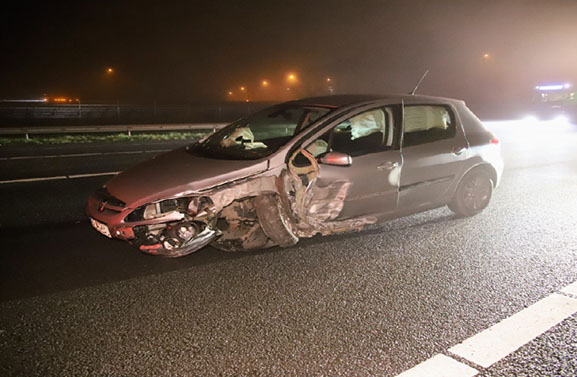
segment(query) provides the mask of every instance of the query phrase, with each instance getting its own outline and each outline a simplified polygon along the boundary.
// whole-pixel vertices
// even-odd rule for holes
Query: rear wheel
[[[453,199],[447,206],[458,215],[464,217],[472,216],[480,212],[487,207],[492,196],[493,188],[493,182],[489,174],[483,170],[479,169],[475,169],[465,175],[459,184]]]

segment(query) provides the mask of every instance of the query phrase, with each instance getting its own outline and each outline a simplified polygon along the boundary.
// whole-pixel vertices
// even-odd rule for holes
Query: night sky
[[[246,86],[252,99],[276,99],[284,88],[286,74],[291,71],[299,77],[294,91],[303,96],[327,93],[326,77],[330,77],[336,93],[368,93],[409,92],[427,68],[431,71],[420,89],[421,93],[461,98],[473,104],[506,104],[528,94],[536,84],[551,81],[570,81],[577,85],[577,0],[427,1],[181,1],[78,1],[11,2],[3,5],[0,27],[1,36],[0,99],[31,98],[56,95],[78,97],[85,101],[118,98],[124,101],[149,101],[174,102],[227,100],[227,91]],[[263,79],[270,81],[266,94],[260,84]],[[114,74],[106,75],[106,67],[113,67]]]

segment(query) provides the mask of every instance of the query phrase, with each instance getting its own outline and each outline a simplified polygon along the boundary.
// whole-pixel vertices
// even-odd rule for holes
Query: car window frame
[[[335,152],[345,153],[341,150],[337,150],[333,149],[335,132],[336,128],[343,124],[345,122],[357,116],[377,110],[381,110],[384,113],[385,117],[390,116],[390,124],[386,125],[386,129],[381,142],[380,148],[370,151],[366,151],[360,150],[346,153],[352,157],[356,157],[374,153],[378,153],[398,149],[398,145],[396,145],[396,141],[398,141],[399,134],[398,129],[400,129],[399,123],[401,118],[399,114],[400,110],[399,108],[395,109],[394,105],[383,105],[370,108],[356,113],[335,124],[333,127],[321,135],[321,137],[329,134],[327,144],[328,142],[328,149]],[[388,146],[384,143],[389,137],[389,132],[393,132],[392,145]],[[306,148],[320,138],[316,138],[316,139],[308,143],[305,148]],[[353,143],[353,139],[348,141]]]
[[[397,131],[397,137],[394,141],[394,146],[391,150],[400,150],[402,139],[403,101],[400,99],[386,99],[386,100],[366,102],[350,105],[335,111],[334,116],[319,120],[317,125],[313,124],[309,126],[306,130],[296,137],[292,143],[287,143],[287,145],[269,157],[272,165],[275,165],[281,161],[276,160],[282,158],[283,163],[288,163],[291,157],[300,149],[313,142],[326,132],[335,127],[343,121],[356,115],[374,108],[380,108],[389,106],[398,108],[395,124],[394,126]]]
[[[436,102],[423,102],[407,103],[403,101],[402,110],[402,126],[400,142],[401,149],[415,147],[419,146],[447,140],[456,140],[458,137],[458,127],[460,127],[460,120],[458,117],[458,113],[454,107],[450,103]],[[405,145],[405,125],[406,127],[405,118],[405,108],[410,107],[419,107],[418,106],[425,107],[423,106],[434,107],[441,107],[445,108],[448,112],[451,120],[451,127],[453,132],[452,136],[438,139],[430,141],[423,143],[414,144],[409,146]]]

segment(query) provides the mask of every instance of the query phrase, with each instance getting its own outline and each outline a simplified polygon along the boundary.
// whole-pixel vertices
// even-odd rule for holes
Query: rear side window
[[[452,112],[447,106],[437,105],[410,105],[404,107],[404,123],[403,146],[408,147],[437,141],[441,140],[454,138],[456,132],[455,119]]]

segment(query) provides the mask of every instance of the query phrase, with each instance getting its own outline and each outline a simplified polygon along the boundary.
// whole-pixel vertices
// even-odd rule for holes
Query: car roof
[[[290,104],[323,106],[337,108],[358,104],[376,102],[386,100],[391,100],[406,101],[414,103],[419,102],[437,103],[462,102],[462,100],[433,96],[402,94],[384,94],[380,95],[362,94],[348,94],[346,95],[335,95],[318,97],[304,98],[289,102]]]

